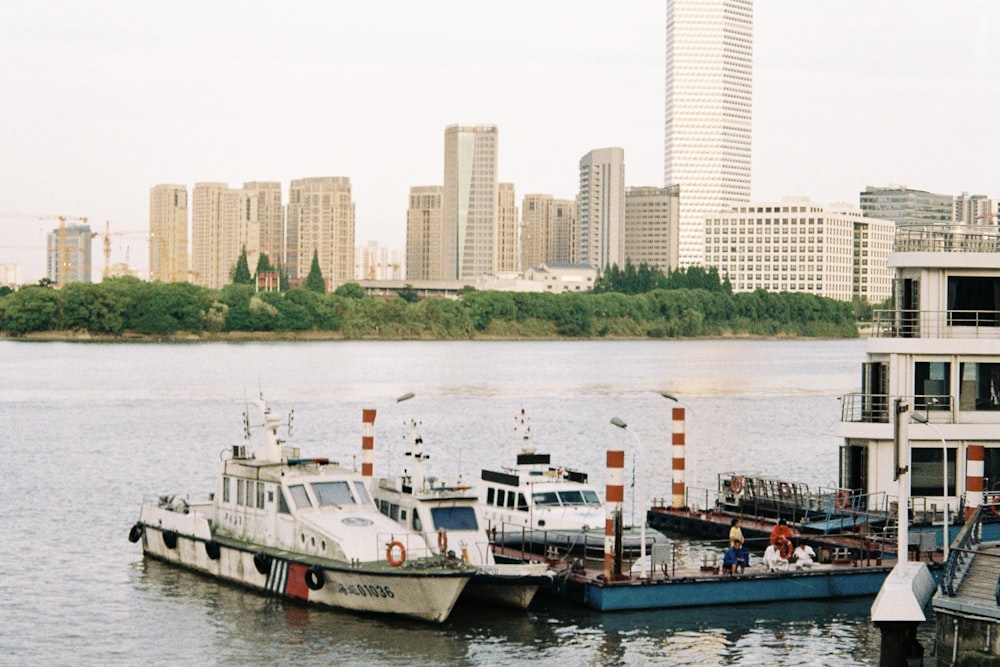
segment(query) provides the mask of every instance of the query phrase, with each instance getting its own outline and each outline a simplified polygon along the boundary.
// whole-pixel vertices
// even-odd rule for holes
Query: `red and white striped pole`
[[[624,450],[607,450],[606,455],[607,476],[606,495],[606,516],[604,562],[604,573],[605,581],[611,581],[614,576],[621,574],[620,544],[619,539],[624,498],[624,476],[625,454]]]
[[[966,504],[967,508],[966,519],[970,516],[973,511],[983,503],[984,499],[984,457],[985,449],[984,445],[971,444],[967,446]]]
[[[374,450],[374,424],[376,416],[376,409],[363,409],[362,450],[362,463],[361,472],[363,478],[370,479],[373,477]]]
[[[672,448],[673,452],[672,467],[672,506],[675,510],[685,506],[686,489],[685,468],[685,408],[675,406],[672,410]]]

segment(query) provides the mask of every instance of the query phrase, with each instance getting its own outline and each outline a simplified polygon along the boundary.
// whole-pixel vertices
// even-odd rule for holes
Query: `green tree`
[[[253,285],[253,279],[249,270],[245,244],[231,274],[231,282],[235,284]]]
[[[348,282],[339,286],[335,289],[334,294],[341,297],[359,300],[364,299],[365,295],[364,289],[357,282]]]
[[[25,286],[3,300],[3,318],[0,322],[0,329],[18,335],[38,331],[57,330],[60,316],[61,306],[59,293],[55,290],[38,286]]]
[[[407,283],[398,293],[399,298],[400,298],[408,303],[415,303],[419,300],[419,296],[415,288],[411,285]]]
[[[309,272],[304,283],[305,288],[314,292],[326,294],[326,284],[321,271],[318,256],[318,251],[314,249],[314,252]]]
[[[257,266],[254,272],[255,276],[262,272],[270,272],[275,270],[272,266],[266,253],[261,253],[258,259]]]

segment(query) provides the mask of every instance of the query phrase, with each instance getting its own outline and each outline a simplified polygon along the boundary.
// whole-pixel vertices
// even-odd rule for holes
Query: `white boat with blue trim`
[[[248,415],[244,415],[247,442],[252,430],[260,430],[260,440],[251,452],[245,443],[226,450],[216,491],[204,501],[194,502],[179,496],[157,496],[143,499],[138,519],[128,535],[131,542],[141,541],[144,554],[197,572],[274,595],[347,610],[405,616],[435,622],[445,622],[476,569],[460,559],[429,550],[422,534],[411,531],[379,513],[361,474],[323,458],[300,458],[297,448],[286,446],[277,436],[278,427],[287,426],[262,400],[255,402],[262,418],[259,427],[251,429]]]

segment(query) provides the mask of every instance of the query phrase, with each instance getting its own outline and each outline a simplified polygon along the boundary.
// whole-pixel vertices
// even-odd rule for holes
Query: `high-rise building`
[[[666,273],[678,267],[678,252],[679,187],[673,186],[668,188],[646,187],[628,187],[625,192],[624,235],[624,252],[626,260],[637,266],[642,263],[662,269]]]
[[[285,211],[282,198],[282,186],[280,182],[253,181],[243,183],[243,189],[252,195],[255,204],[253,213],[259,244],[253,251],[267,256],[271,266],[276,268],[280,264],[284,265],[285,237]],[[249,268],[252,274],[255,270],[256,264],[251,264]]]
[[[954,198],[954,223],[959,224],[994,226],[1000,223],[1000,200],[992,199],[984,195],[970,195],[964,192]]]
[[[753,0],[667,0],[666,19],[665,146],[664,185],[680,187],[679,265],[683,267],[704,263],[705,220],[708,216],[749,201],[751,184]]]
[[[518,272],[520,267],[519,258],[518,209],[516,204],[514,183],[498,183],[498,193],[496,235],[496,267],[494,273],[513,272]]]
[[[354,264],[355,208],[352,198],[350,179],[346,177],[314,177],[291,181],[287,209],[287,237],[286,254],[289,279],[293,281],[304,280],[309,272],[314,252],[318,257],[320,269],[329,287],[354,280]]]
[[[861,211],[849,205],[820,206],[805,198],[785,198],[781,202],[744,204],[707,219],[705,261],[706,265],[718,268],[720,275],[728,278],[735,292],[748,292],[761,289],[771,292],[805,292],[849,302],[854,296],[865,297],[871,304],[883,301],[891,295],[892,274],[886,263],[893,246],[895,226],[891,221],[865,217]]]
[[[952,195],[934,194],[929,192],[910,189],[905,186],[868,187],[860,193],[860,208],[868,217],[891,220],[899,226],[937,224],[949,224],[953,221],[954,211],[954,203]]]
[[[588,264],[600,272],[612,264],[623,266],[625,257],[623,239],[625,165],[623,148],[612,147],[592,150],[581,158],[579,165],[579,263]]]
[[[406,260],[406,278],[412,280],[421,280],[440,279],[443,275],[443,241],[442,198],[443,188],[439,186],[415,186],[410,189],[407,217]]]
[[[369,241],[366,245],[357,247],[355,251],[355,266],[354,279],[359,281],[390,280],[401,280],[406,276],[405,257],[403,252],[397,249],[391,249],[379,245],[377,241]]]
[[[220,248],[221,224],[220,219],[220,204],[223,193],[228,189],[227,183],[201,182],[194,185],[192,195],[192,209],[191,268],[193,280],[195,284],[217,289],[229,283],[229,267],[221,267]]]
[[[497,271],[498,199],[498,129],[492,125],[467,126],[453,125],[445,129],[444,182],[442,204],[443,214],[442,273],[432,278],[447,279],[475,279],[485,275],[495,275]]]
[[[576,245],[577,237],[577,200],[556,199],[547,194],[530,194],[525,196],[522,202],[521,221],[521,268],[524,272],[544,264],[565,264],[577,262],[578,254]]]
[[[162,184],[150,187],[149,214],[149,279],[153,282],[177,282],[194,281],[189,272],[188,235],[188,193],[185,185]]]
[[[60,227],[47,234],[47,278],[59,286],[72,282],[92,282],[92,239],[94,235],[88,224],[61,223]]]

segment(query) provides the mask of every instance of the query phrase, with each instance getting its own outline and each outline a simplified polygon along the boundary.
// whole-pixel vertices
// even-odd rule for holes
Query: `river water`
[[[879,635],[867,620],[871,599],[630,613],[600,613],[543,599],[525,613],[462,604],[443,626],[357,615],[281,602],[144,559],[139,548],[125,539],[144,494],[188,493],[201,497],[213,489],[220,451],[241,442],[245,400],[263,393],[276,411],[295,410],[290,442],[306,456],[323,456],[359,467],[363,407],[377,407],[375,473],[400,472],[413,421],[419,421],[431,474],[478,477],[479,469],[513,462],[516,418],[524,409],[539,451],[551,452],[554,462],[588,471],[603,491],[605,450],[624,449],[635,459],[634,440],[608,422],[616,416],[627,422],[644,449],[641,460],[648,496],[670,496],[670,407],[686,406],[688,483],[695,488],[712,488],[723,471],[763,472],[814,485],[833,485],[837,475],[839,395],[859,388],[864,341],[692,341],[478,342],[370,342],[115,344],[0,341],[0,501],[0,664],[187,664],[526,665],[534,663],[592,665],[877,665]],[[683,559],[708,546],[682,544]],[[393,398],[414,391],[416,398],[396,405]],[[660,390],[674,395],[679,404],[660,397]]]

